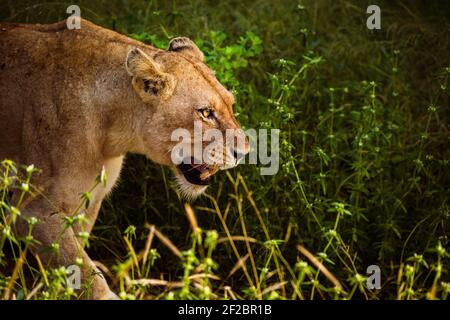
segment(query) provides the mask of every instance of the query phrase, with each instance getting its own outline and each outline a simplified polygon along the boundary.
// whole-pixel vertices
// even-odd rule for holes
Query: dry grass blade
[[[225,237],[219,238],[217,242],[218,244],[221,243],[227,242],[232,240],[235,241],[246,241],[254,243],[255,243],[259,242],[254,238],[242,236],[232,236],[230,237]]]
[[[149,234],[146,241],[145,247],[143,253],[143,262],[144,266],[147,260],[147,257],[150,250],[153,239],[155,232],[155,227],[153,226],[149,226]]]
[[[228,278],[234,274],[239,268],[245,268],[245,263],[248,258],[249,258],[249,254],[246,255],[239,259],[229,273],[227,277]]]
[[[226,286],[222,289],[224,289],[224,296],[226,300],[228,298],[228,294],[229,294],[231,299],[233,300],[237,300],[237,298],[233,291],[232,290],[230,286]]]
[[[191,280],[195,280],[207,278],[215,280],[221,280],[221,278],[215,275],[209,274],[201,273],[199,274],[195,274],[188,277]]]
[[[42,281],[41,283],[40,283],[35,287],[33,289],[26,297],[25,299],[27,300],[31,300],[32,297],[40,290],[43,285]]]
[[[242,259],[240,254],[232,238],[230,231],[222,214],[219,206],[215,198],[207,194],[206,193],[206,197],[208,197],[212,202],[216,211],[217,215],[218,216],[220,220],[224,230],[227,236],[230,240],[230,244],[237,259],[240,260]],[[245,263],[243,264],[242,265],[242,269],[247,280],[250,286],[254,286],[253,280],[252,279],[247,270]],[[227,205],[227,211],[230,207],[229,201]],[[232,273],[230,271],[229,277]]]
[[[174,254],[180,258],[184,257],[183,256],[180,250],[165,236],[154,226],[152,225],[147,225],[148,228],[154,228],[154,233],[159,240],[171,250]]]
[[[47,273],[44,268],[41,260],[38,254],[35,254],[34,256],[38,264],[39,269],[43,279],[46,286],[49,286],[49,282],[47,277]]]
[[[267,273],[265,277],[265,280],[267,280],[274,276],[275,275],[279,274],[278,273],[278,270],[276,269],[274,270],[273,270]]]
[[[342,290],[342,286],[335,276],[312,254],[303,246],[298,244],[297,248],[300,252],[312,262],[329,280],[338,288]]]
[[[251,267],[252,269],[255,282],[257,285],[259,282],[259,276],[257,270],[256,264],[250,243],[248,240],[248,235],[246,223],[244,217],[243,209],[242,204],[242,198],[239,193],[239,179],[240,173],[235,180],[227,170],[226,174],[229,179],[234,185],[234,193],[232,196],[235,200],[237,209],[239,214],[239,218],[243,234],[246,240],[245,241],[246,248],[249,255]],[[256,286],[257,290],[259,291],[259,286]]]
[[[184,283],[180,281],[172,282],[166,280],[158,279],[139,279],[135,280],[130,280],[130,284],[136,285],[151,286],[163,286],[169,288],[167,289],[174,288],[178,288],[183,287]]]
[[[21,252],[20,256],[16,263],[16,265],[13,272],[11,277],[7,285],[3,299],[8,300],[10,299],[10,295],[14,286],[15,281],[22,269],[22,267],[25,261],[26,252],[26,248],[25,250]]]
[[[197,235],[199,231],[199,228],[196,216],[195,215],[194,211],[190,205],[191,204],[185,203],[184,208],[185,206],[185,212],[192,229],[195,234]]]
[[[285,282],[280,282],[269,286],[264,289],[261,293],[262,296],[272,291],[278,290],[279,289],[283,287],[287,282],[288,281],[283,281]]]

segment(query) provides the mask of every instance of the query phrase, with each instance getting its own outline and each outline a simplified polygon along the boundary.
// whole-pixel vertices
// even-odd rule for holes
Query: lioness
[[[83,230],[91,232],[103,199],[112,188],[119,176],[124,156],[128,152],[143,154],[155,162],[174,168],[180,189],[187,196],[197,196],[205,190],[211,172],[237,164],[237,159],[248,153],[248,142],[234,150],[223,147],[224,161],[213,167],[203,164],[183,163],[177,166],[171,160],[171,151],[176,143],[171,140],[171,133],[179,127],[193,131],[195,121],[201,121],[203,130],[215,128],[223,132],[227,129],[240,129],[233,113],[234,96],[220,84],[205,63],[203,54],[191,40],[183,37],[172,39],[167,51],[160,50],[81,19],[81,29],[67,30],[66,21],[48,25],[33,25],[0,23],[0,159],[7,158],[22,164],[33,164],[43,170],[33,182],[43,191],[21,209],[21,218],[18,222],[18,232],[25,235],[28,228],[24,218],[35,215],[40,221],[33,229],[33,237],[41,243],[32,249],[42,258],[54,264],[68,266],[82,259],[82,283],[89,283],[90,289],[84,293],[84,297],[96,299],[112,299],[117,297],[109,288],[107,283],[85,251],[77,235],[82,229],[77,225],[63,232],[63,218],[75,212],[80,203],[80,194],[90,189],[102,168],[107,172],[107,183],[95,189],[86,212],[87,221]],[[45,249],[55,242],[59,242],[59,253],[55,259]]]

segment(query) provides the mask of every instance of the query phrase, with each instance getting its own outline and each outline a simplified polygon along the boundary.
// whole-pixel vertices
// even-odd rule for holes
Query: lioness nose
[[[233,143],[228,150],[233,156],[237,164],[238,163],[249,153],[249,143],[248,139],[245,134],[241,129],[239,129],[234,131],[234,139]]]

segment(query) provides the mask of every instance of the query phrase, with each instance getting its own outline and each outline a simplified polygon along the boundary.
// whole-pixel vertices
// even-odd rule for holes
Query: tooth
[[[203,172],[200,176],[201,180],[205,180],[215,174],[219,169],[217,165],[214,165],[207,168],[206,167],[207,171]]]

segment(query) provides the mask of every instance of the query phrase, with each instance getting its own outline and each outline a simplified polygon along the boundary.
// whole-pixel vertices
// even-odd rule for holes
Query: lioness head
[[[234,96],[222,86],[204,62],[204,55],[189,38],[175,38],[170,43],[167,51],[144,51],[138,48],[132,48],[128,53],[125,65],[131,77],[132,87],[145,107],[138,129],[143,151],[152,161],[169,166],[174,169],[178,185],[183,195],[189,198],[196,197],[205,191],[213,174],[220,169],[226,169],[237,165],[239,160],[248,153],[248,142],[233,113]],[[191,139],[185,139],[182,145],[188,144],[193,153],[177,162],[173,159],[173,149],[180,146],[180,141],[174,140],[173,133],[180,129],[189,132]],[[201,154],[194,152],[194,145],[203,147]],[[229,140],[232,135],[232,144]],[[199,137],[198,132],[202,133]]]

